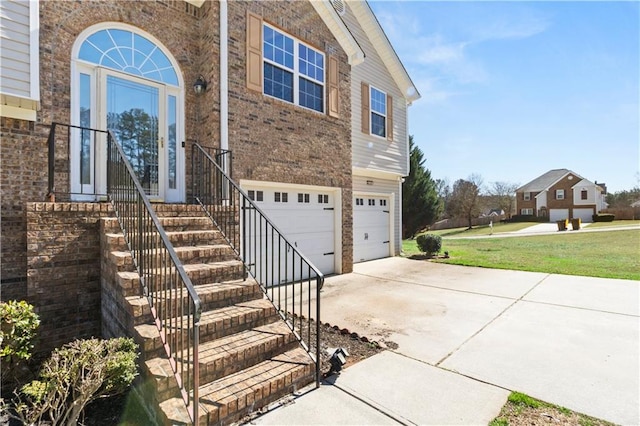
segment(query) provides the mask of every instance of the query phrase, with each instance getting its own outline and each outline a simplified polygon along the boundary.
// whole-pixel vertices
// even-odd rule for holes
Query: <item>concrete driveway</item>
[[[322,293],[322,320],[387,344],[396,353],[418,362],[501,388],[520,391],[540,399],[619,424],[640,425],[640,282],[454,266],[394,257],[355,265],[353,273],[327,278]]]

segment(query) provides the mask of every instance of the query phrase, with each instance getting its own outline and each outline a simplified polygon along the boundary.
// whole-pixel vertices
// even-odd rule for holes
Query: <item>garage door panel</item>
[[[324,274],[334,273],[335,269],[335,215],[333,206],[334,198],[333,194],[328,191],[296,190],[298,189],[259,188],[249,186],[246,191],[253,190],[257,196],[257,191],[262,191],[263,196],[262,200],[255,203],[282,233],[295,249],[294,251],[283,242],[271,241],[271,232],[263,221],[261,229],[259,221],[255,224],[251,223],[247,231],[252,238],[261,238],[267,245],[268,250],[257,257],[268,266],[269,272],[266,283],[271,284],[282,283],[284,278],[278,277],[278,273],[284,271],[292,262],[292,256],[296,257],[295,262],[299,266],[299,258],[295,254],[295,250],[301,253],[308,259]],[[303,271],[300,277],[300,271],[295,271],[295,279],[308,278],[308,271]],[[309,202],[298,202],[298,193],[309,195],[303,195],[302,199]],[[283,193],[287,193],[286,200],[285,203]]]
[[[565,219],[569,219],[569,210],[567,209],[550,209],[549,212],[549,220],[552,222]]]
[[[368,196],[354,195],[354,202],[353,233],[354,255],[354,262],[358,262],[386,257],[390,255],[390,215],[388,206],[389,202],[386,198],[377,196],[374,198]],[[376,201],[374,205],[369,205],[370,198]],[[363,205],[359,205],[358,199],[361,199]],[[385,205],[380,205],[382,199]]]
[[[584,222],[589,223],[593,221],[592,216],[594,213],[594,209],[592,208],[574,208],[573,211],[573,218],[580,218],[582,222]]]

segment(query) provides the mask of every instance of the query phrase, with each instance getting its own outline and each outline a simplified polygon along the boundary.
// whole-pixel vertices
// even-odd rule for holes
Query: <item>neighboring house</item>
[[[605,189],[567,169],[555,169],[547,172],[516,190],[516,208],[517,214],[525,216],[546,217],[550,221],[574,218],[579,218],[584,222],[592,222],[592,215],[598,213],[606,207],[605,198]]]
[[[494,217],[501,217],[505,215],[505,213],[503,209],[497,208],[495,209],[491,209],[487,215],[487,216]]]

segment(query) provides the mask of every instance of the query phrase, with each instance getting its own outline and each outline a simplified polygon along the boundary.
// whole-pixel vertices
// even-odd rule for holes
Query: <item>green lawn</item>
[[[476,226],[469,230],[467,227],[455,228],[431,231],[427,233],[439,235],[443,237],[454,236],[459,237],[485,235],[490,235],[491,231],[489,225],[483,225],[479,226]],[[503,223],[498,222],[493,224],[493,234],[512,232],[520,230],[538,224],[537,222],[525,222]]]
[[[640,225],[640,220],[615,220],[611,222],[596,222],[589,224],[589,228],[603,227],[618,226],[636,226]]]
[[[435,260],[444,263],[492,268],[520,270],[575,275],[640,280],[640,230],[630,230],[573,234],[529,236],[504,238],[468,239],[451,239],[443,238],[442,252],[448,251],[451,258]],[[405,255],[419,254],[415,240],[405,240],[402,245]]]

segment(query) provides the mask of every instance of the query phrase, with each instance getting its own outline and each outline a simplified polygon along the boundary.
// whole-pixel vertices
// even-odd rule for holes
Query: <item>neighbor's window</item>
[[[525,192],[524,195],[524,199],[525,201],[529,201],[531,199],[530,192]]]
[[[264,23],[263,28],[263,44],[264,94],[320,112],[324,111],[325,58],[323,53]]]
[[[581,191],[581,200],[587,200],[588,198],[588,191],[586,189]]]
[[[556,199],[559,200],[565,200],[564,189],[559,189],[557,190],[556,191]]]
[[[533,209],[531,208],[525,208],[521,209],[521,215],[533,215]]]
[[[371,134],[382,137],[386,137],[387,133],[386,119],[387,111],[387,97],[385,93],[371,86],[370,87],[371,122]]]

